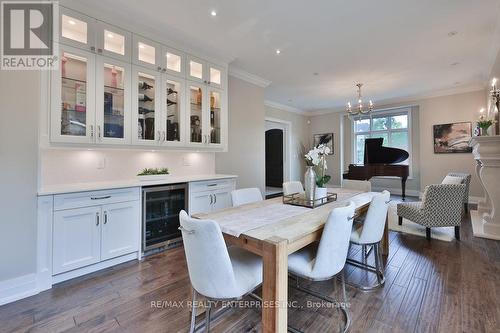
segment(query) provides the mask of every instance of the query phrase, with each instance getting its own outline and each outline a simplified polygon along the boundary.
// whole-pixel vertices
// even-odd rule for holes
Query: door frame
[[[283,147],[283,181],[285,182],[290,181],[291,173],[291,149],[292,145],[291,142],[292,122],[272,117],[265,117],[265,124],[266,122],[265,131],[268,131],[267,124],[268,122],[277,123],[283,126],[283,142],[284,140]]]

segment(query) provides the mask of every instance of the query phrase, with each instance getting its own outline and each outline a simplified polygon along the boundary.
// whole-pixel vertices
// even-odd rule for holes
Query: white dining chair
[[[370,192],[371,190],[371,182],[369,181],[355,180],[347,179],[343,179],[342,182],[342,188],[350,189],[353,190],[357,190],[365,192]]]
[[[348,258],[347,263],[354,266],[372,273],[375,273],[377,277],[377,284],[370,286],[366,286],[350,283],[349,284],[363,291],[370,291],[378,288],[384,285],[385,281],[384,271],[380,249],[380,245],[384,231],[390,199],[390,193],[385,190],[382,193],[375,195],[372,199],[365,218],[361,225],[354,225],[350,239],[351,244],[361,245],[362,249],[361,256],[363,257],[362,262]],[[368,246],[372,246],[374,255],[375,266],[367,264],[367,258],[370,253],[366,251]]]
[[[206,310],[206,318],[204,324],[206,333],[210,330],[211,310],[211,301],[220,300],[237,300],[248,294],[260,300],[258,296],[252,293],[262,282],[263,263],[260,257],[238,247],[227,248],[219,226],[215,221],[190,218],[185,211],[181,211],[179,215],[182,235],[189,275],[193,291],[192,298],[194,307],[198,293],[209,300]],[[193,307],[191,317],[190,332],[194,332],[196,311]],[[213,316],[221,315],[218,313]]]
[[[238,189],[231,192],[232,203],[233,207],[235,207],[250,203],[258,202],[263,200],[262,194],[258,188],[244,188],[242,189]]]
[[[319,298],[329,303],[338,304],[335,300],[330,297],[299,285],[299,277],[312,281],[323,281],[333,279],[336,275],[340,273],[344,303],[347,304],[347,297],[345,289],[345,283],[344,268],[348,252],[355,208],[355,204],[351,201],[346,206],[335,208],[330,213],[326,223],[319,243],[314,243],[299,250],[293,253],[288,256],[288,268],[289,274],[296,277],[296,288],[304,292]],[[344,312],[346,322],[344,332],[347,331],[350,325],[350,315],[345,306],[340,309]]]
[[[288,182],[284,182],[283,185],[283,193],[284,195],[288,195],[296,193],[304,193],[304,189],[302,183],[299,181],[290,181]]]

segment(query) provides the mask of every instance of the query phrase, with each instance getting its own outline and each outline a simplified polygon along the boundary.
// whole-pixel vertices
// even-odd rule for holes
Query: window
[[[410,153],[411,142],[409,131],[410,115],[409,108],[384,112],[376,113],[370,117],[362,118],[354,121],[353,126],[354,137],[353,154],[353,159],[355,164],[363,164],[365,139],[370,138],[383,138],[383,146],[403,149]],[[411,157],[401,164],[409,164]]]

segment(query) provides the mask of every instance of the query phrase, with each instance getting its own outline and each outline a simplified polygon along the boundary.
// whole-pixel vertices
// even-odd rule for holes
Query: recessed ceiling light
[[[210,16],[217,16],[217,12],[214,10],[212,10],[210,14],[212,15]]]
[[[314,72],[313,74],[314,76],[318,76],[320,74],[318,72]]]
[[[75,25],[77,23],[75,21],[70,19],[69,21],[68,19],[68,23],[71,25]]]
[[[458,34],[458,31],[450,31],[448,34],[449,37],[452,37]]]
[[[281,53],[280,49],[276,49],[275,53],[276,51],[276,54],[280,55],[279,54]]]
[[[459,62],[455,62],[450,65],[452,66],[456,66],[460,64]]]
[[[455,85],[458,85],[462,83],[459,81],[454,82]]]
[[[108,32],[107,37],[112,38],[114,38],[114,35],[112,33],[109,33]]]
[[[292,99],[288,99],[288,102],[292,102]]]

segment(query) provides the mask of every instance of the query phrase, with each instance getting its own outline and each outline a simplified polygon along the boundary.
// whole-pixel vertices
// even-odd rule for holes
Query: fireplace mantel
[[[469,144],[472,147],[474,159],[477,161],[476,172],[480,180],[481,185],[486,195],[478,202],[478,211],[471,211],[471,215],[473,230],[473,234],[478,237],[500,240],[500,134],[493,136],[486,136],[474,137],[470,139]]]

